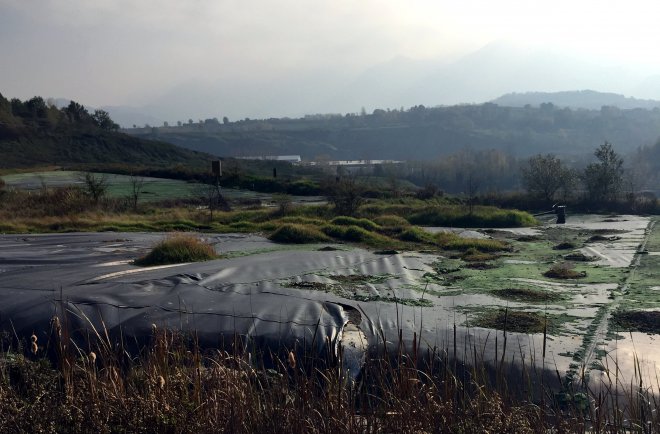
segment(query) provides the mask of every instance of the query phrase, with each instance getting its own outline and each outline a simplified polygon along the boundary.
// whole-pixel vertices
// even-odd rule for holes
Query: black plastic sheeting
[[[275,245],[261,237],[249,235],[229,235],[207,236],[219,252],[233,257],[205,262],[143,269],[129,264],[166,234],[76,233],[42,235],[0,236],[0,329],[6,337],[27,341],[34,332],[40,343],[47,342],[52,317],[66,312],[67,325],[79,347],[86,348],[92,335],[108,333],[113,341],[121,340],[129,349],[137,351],[151,338],[153,326],[193,333],[202,347],[231,349],[238,341],[246,350],[257,348],[263,353],[280,356],[291,350],[321,357],[336,354],[344,326],[349,320],[358,325],[368,341],[367,351],[371,356],[382,355],[386,349],[412,351],[414,346],[421,347],[420,354],[435,351],[468,360],[474,347],[490,339],[491,344],[483,347],[482,358],[492,361],[497,355],[493,350],[494,330],[458,328],[454,332],[455,315],[436,298],[434,307],[417,307],[379,301],[361,302],[343,298],[329,292],[289,288],[286,283],[341,270],[376,275],[391,274],[402,280],[413,275],[412,269],[422,267],[420,259],[400,255],[382,256],[360,249],[345,251],[320,251],[314,246],[295,248]],[[410,297],[413,291],[397,282],[398,297]],[[525,336],[522,348],[531,344]],[[511,338],[511,345],[521,346]]]

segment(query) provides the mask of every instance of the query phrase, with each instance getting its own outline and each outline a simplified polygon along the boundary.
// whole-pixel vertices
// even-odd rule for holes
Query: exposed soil
[[[630,232],[626,230],[616,229],[596,229],[592,231],[594,232],[593,233],[601,235],[605,235],[620,234]]]
[[[515,240],[522,242],[531,242],[540,241],[541,239],[540,237],[531,235],[524,235],[519,237]]]
[[[612,316],[612,322],[620,329],[624,331],[635,331],[652,334],[660,334],[660,311],[626,311],[621,310],[613,312]]]
[[[466,265],[467,268],[479,270],[486,270],[496,268],[497,266],[493,264],[482,262],[471,262]]]
[[[575,244],[574,244],[570,242],[563,242],[558,244],[553,247],[554,250],[566,250],[573,249],[576,247]]]
[[[581,252],[574,252],[564,256],[564,260],[583,262],[590,262],[598,260],[598,258],[593,256],[586,255]]]
[[[586,240],[586,242],[595,242],[612,241],[616,241],[620,239],[620,237],[616,236],[612,236],[608,237],[601,235],[595,235]]]
[[[318,251],[336,251],[341,250],[335,247],[330,246],[326,246],[318,249]]]

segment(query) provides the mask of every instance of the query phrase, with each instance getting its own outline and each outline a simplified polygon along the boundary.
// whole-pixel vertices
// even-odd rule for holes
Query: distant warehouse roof
[[[264,160],[285,161],[295,163],[301,162],[301,155],[280,155],[278,156],[256,156],[240,157],[236,157],[237,159],[258,160]]]

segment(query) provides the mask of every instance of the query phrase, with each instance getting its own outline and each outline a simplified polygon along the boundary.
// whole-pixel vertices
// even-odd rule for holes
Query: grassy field
[[[30,190],[36,190],[45,186],[49,188],[55,187],[76,186],[82,185],[80,178],[81,173],[73,171],[44,171],[40,172],[28,172],[7,174],[2,176],[7,188],[12,188]],[[186,199],[203,195],[204,185],[178,180],[160,178],[144,177],[144,184],[139,201],[148,202],[156,202],[166,200]],[[107,195],[111,198],[122,198],[127,197],[132,193],[131,177],[126,175],[110,174],[94,174],[98,176],[104,176],[108,183]],[[245,199],[272,200],[272,195],[245,190],[231,188],[221,190],[228,199]]]

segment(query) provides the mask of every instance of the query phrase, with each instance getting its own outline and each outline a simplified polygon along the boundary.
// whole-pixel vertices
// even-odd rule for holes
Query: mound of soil
[[[612,320],[615,325],[621,329],[627,331],[635,331],[652,334],[660,334],[660,311],[615,311],[612,316]]]
[[[335,247],[330,246],[326,246],[318,249],[318,251],[336,251],[341,250]]]
[[[496,268],[497,266],[493,264],[482,262],[471,262],[466,265],[467,268],[481,270],[486,270]]]
[[[480,316],[477,320],[475,326],[496,329],[519,333],[541,333],[544,331],[546,318],[538,313],[532,312],[512,311],[500,310],[496,312],[489,312]]]
[[[587,275],[585,271],[578,272],[573,269],[573,265],[569,263],[560,263],[553,266],[548,270],[543,275],[550,278],[559,279],[574,279],[583,278]]]
[[[553,292],[535,289],[523,288],[507,288],[505,289],[500,289],[493,292],[498,297],[517,301],[532,302],[547,302],[556,301],[561,299],[561,295]]]
[[[602,235],[595,235],[586,240],[586,242],[596,242],[611,241],[615,241],[620,239],[620,237],[616,236],[607,237]]]
[[[559,244],[558,244],[553,247],[554,250],[566,250],[573,249],[576,247],[573,243],[569,242],[563,242]]]
[[[519,237],[515,240],[522,242],[532,242],[541,240],[541,238],[537,236],[529,235],[524,235]]]
[[[586,262],[590,262],[598,260],[598,258],[593,256],[586,255],[581,252],[574,252],[564,256],[564,259],[571,261]]]
[[[601,235],[605,235],[620,234],[629,232],[627,230],[617,229],[597,229],[593,230],[593,233]]]
[[[575,279],[582,278],[586,277],[586,271],[578,272],[571,270],[557,270],[551,269],[544,273],[544,276],[551,278],[560,279]]]

